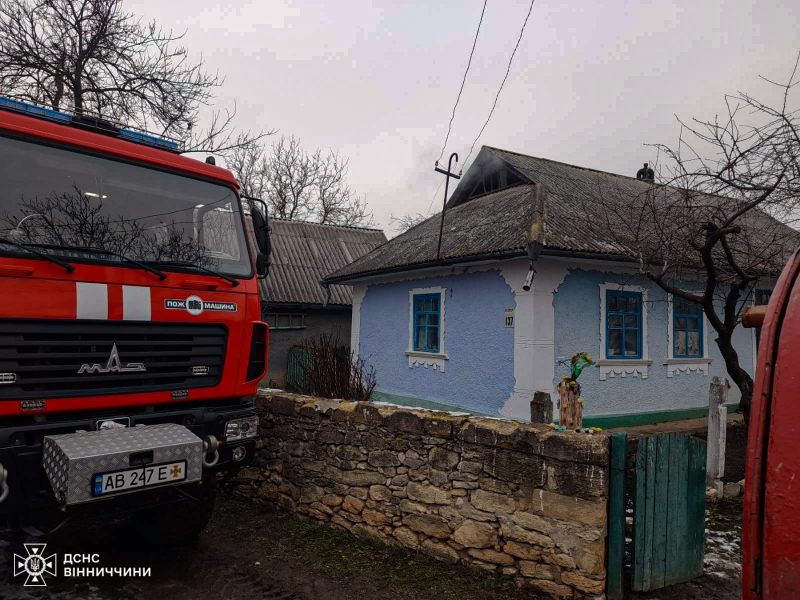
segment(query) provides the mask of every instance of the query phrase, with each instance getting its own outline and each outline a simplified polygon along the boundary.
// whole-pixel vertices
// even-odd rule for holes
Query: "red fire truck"
[[[800,433],[800,390],[797,379],[796,353],[800,342],[800,250],[788,262],[776,284],[768,305],[754,307],[743,315],[744,327],[761,327],[759,349],[748,437],[743,529],[743,598],[747,600],[800,600],[800,531],[798,491],[800,484],[800,455],[797,450]]]
[[[180,155],[178,144],[98,119],[55,111],[0,97],[0,467],[0,515],[45,531],[65,520],[121,513],[135,515],[137,528],[155,539],[182,538],[201,532],[212,512],[217,472],[234,472],[253,459],[259,423],[251,399],[266,368],[269,327],[262,322],[257,278],[266,274],[269,252],[267,215],[252,203],[244,207],[235,178],[225,169]]]

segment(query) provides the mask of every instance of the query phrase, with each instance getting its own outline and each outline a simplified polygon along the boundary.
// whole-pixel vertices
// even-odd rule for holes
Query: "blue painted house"
[[[607,240],[582,234],[570,195],[606,185],[636,193],[646,182],[484,146],[447,203],[440,257],[436,257],[441,215],[430,218],[327,277],[326,283],[353,285],[351,347],[377,370],[377,398],[406,405],[435,406],[518,419],[529,419],[530,402],[535,391],[551,392],[567,369],[557,361],[585,349],[598,363],[580,376],[587,420],[603,425],[637,422],[644,423],[698,415],[706,405],[711,375],[727,376],[710,325],[696,307],[674,300],[655,284],[637,275],[637,265],[621,261]],[[757,340],[755,331],[738,327],[733,340],[743,367],[753,373]],[[541,240],[532,282],[528,250],[532,239]],[[774,282],[761,280],[754,298],[765,301]],[[729,404],[738,404],[738,389],[730,389]],[[698,281],[677,282],[686,289],[701,285]]]

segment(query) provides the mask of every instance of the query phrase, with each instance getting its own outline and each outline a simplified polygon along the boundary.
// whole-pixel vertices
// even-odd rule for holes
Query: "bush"
[[[297,365],[300,372],[297,381],[291,382],[300,392],[318,397],[356,401],[369,401],[376,386],[376,374],[374,368],[358,357],[340,342],[338,336],[333,334],[323,334],[318,337],[305,340],[296,347],[300,355]]]

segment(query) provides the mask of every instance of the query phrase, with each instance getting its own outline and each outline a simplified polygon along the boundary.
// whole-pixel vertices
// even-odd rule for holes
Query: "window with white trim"
[[[409,331],[408,348],[405,353],[408,357],[410,369],[417,366],[437,368],[443,372],[447,358],[445,351],[445,288],[436,287],[434,288],[415,288],[409,291]]]
[[[668,294],[668,301],[668,351],[666,363],[668,379],[677,374],[694,372],[708,375],[709,365],[711,361],[709,356],[708,335],[709,325],[704,314],[703,309],[699,304]]]
[[[606,290],[606,356],[610,359],[640,359],[642,355],[642,339],[641,335],[642,327],[642,293],[619,290]]]
[[[681,298],[673,298],[673,316],[672,320],[673,334],[673,358],[695,358],[703,356],[703,320],[702,309],[697,303],[688,301]]]
[[[416,351],[438,353],[440,346],[440,294],[414,294],[413,299],[414,339],[412,348]]]
[[[600,373],[600,381],[616,377],[638,376],[643,379],[648,377],[648,367],[653,362],[649,359],[647,341],[647,287],[608,283],[604,283],[600,286],[600,332],[601,336],[600,357],[597,361]]]

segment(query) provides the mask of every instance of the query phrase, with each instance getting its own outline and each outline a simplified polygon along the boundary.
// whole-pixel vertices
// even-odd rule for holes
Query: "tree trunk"
[[[733,346],[731,335],[719,335],[716,341],[722,355],[727,371],[733,382],[740,391],[741,396],[740,404],[746,425],[749,425],[749,421],[754,385],[752,377],[740,366],[738,354]]]

